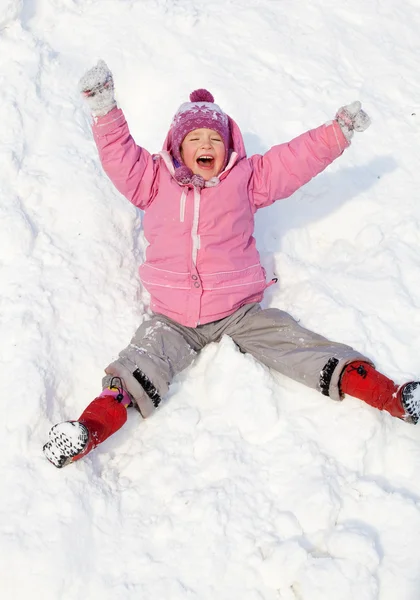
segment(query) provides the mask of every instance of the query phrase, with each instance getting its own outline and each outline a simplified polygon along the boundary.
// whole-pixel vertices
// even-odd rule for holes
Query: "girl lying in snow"
[[[288,314],[276,308],[262,309],[259,304],[267,287],[274,282],[267,283],[253,236],[255,212],[279,199],[286,198],[323,170],[347,148],[355,131],[364,131],[371,122],[358,101],[341,108],[333,121],[307,132],[288,143],[275,146],[265,154],[247,158],[241,133],[236,123],[216,105],[209,91],[197,89],[176,112],[161,152],[153,156],[137,145],[131,136],[123,113],[116,105],[112,75],[105,63],[101,61],[81,78],[80,87],[94,117],[93,132],[104,170],[119,191],[144,213],[144,234],[149,243],[140,273],[143,285],[150,292],[153,317],[141,324],[130,343],[105,370],[101,393],[83,412],[79,419],[54,425],[44,448],[45,456],[58,468],[82,457],[120,428],[127,420],[127,408],[134,406],[145,419],[158,407],[175,375],[187,367],[206,344],[220,340],[223,335],[229,335],[243,352],[249,353],[264,364],[336,400],[348,394],[392,415],[416,423],[420,415],[420,382],[412,382],[399,386],[376,370],[372,361],[348,346],[331,341],[302,327]]]

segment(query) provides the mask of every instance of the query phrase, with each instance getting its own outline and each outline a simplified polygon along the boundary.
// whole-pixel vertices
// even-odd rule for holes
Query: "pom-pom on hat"
[[[200,89],[193,91],[190,95],[190,102],[183,103],[179,108],[173,119],[170,130],[170,143],[171,153],[178,163],[182,163],[182,159],[180,153],[180,147],[186,135],[191,131],[202,128],[206,128],[214,130],[218,132],[222,138],[225,148],[225,161],[227,161],[230,135],[229,128],[229,121],[228,117],[214,101],[214,98],[210,92],[204,89]]]

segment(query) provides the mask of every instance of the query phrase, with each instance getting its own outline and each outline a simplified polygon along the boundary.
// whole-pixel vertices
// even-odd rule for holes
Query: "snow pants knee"
[[[207,343],[219,341],[224,334],[230,336],[242,352],[250,354],[268,367],[308,386],[336,400],[340,400],[339,380],[344,367],[355,360],[371,361],[349,346],[331,341],[302,327],[287,313],[275,308],[263,309],[257,304],[248,304],[224,319],[193,328],[186,327],[162,315],[155,315],[139,327],[127,348],[120,353],[118,359],[106,368],[107,375],[103,383],[105,387],[114,375],[122,379],[127,390],[137,403],[143,417],[149,416],[159,404],[160,399],[165,395],[174,376],[190,365],[196,355]],[[153,396],[144,384],[144,376],[158,394]]]

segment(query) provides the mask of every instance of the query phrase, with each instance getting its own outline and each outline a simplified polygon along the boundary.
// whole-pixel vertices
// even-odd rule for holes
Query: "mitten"
[[[361,109],[361,104],[359,101],[355,101],[350,104],[342,107],[338,111],[335,118],[340,126],[341,130],[349,143],[353,136],[355,131],[361,132],[367,129],[372,122],[366,112]]]
[[[110,111],[117,105],[114,95],[114,84],[112,74],[105,62],[100,59],[97,64],[86,73],[79,81],[79,89],[86,100],[93,116],[98,117],[106,115]]]

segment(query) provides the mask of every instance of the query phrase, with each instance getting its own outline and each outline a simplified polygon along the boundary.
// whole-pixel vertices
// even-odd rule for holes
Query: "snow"
[[[52,424],[78,415],[99,390],[103,371],[148,314],[147,299],[136,274],[145,249],[140,213],[118,194],[102,171],[90,132],[89,117],[77,91],[78,78],[101,57],[114,72],[117,95],[137,142],[158,152],[175,111],[193,89],[205,87],[241,126],[249,154],[263,151],[333,117],[338,107],[358,99],[373,120],[370,130],[355,135],[351,148],[325,172],[288,199],[257,213],[256,237],[268,276],[279,276],[279,284],[268,289],[264,305],[286,309],[305,326],[371,356],[381,370],[400,383],[419,377],[420,285],[419,125],[420,81],[418,75],[420,8],[418,2],[318,0],[308,3],[266,0],[118,0],[0,0],[1,214],[1,376],[3,395],[0,447],[0,596],[9,600],[144,599],[154,598],[215,600],[418,600],[420,580],[420,430],[349,398],[340,404],[274,373],[239,352],[229,338],[208,347],[176,381],[158,414],[143,423],[133,410],[125,427],[83,461],[59,471],[46,461],[41,450]]]

